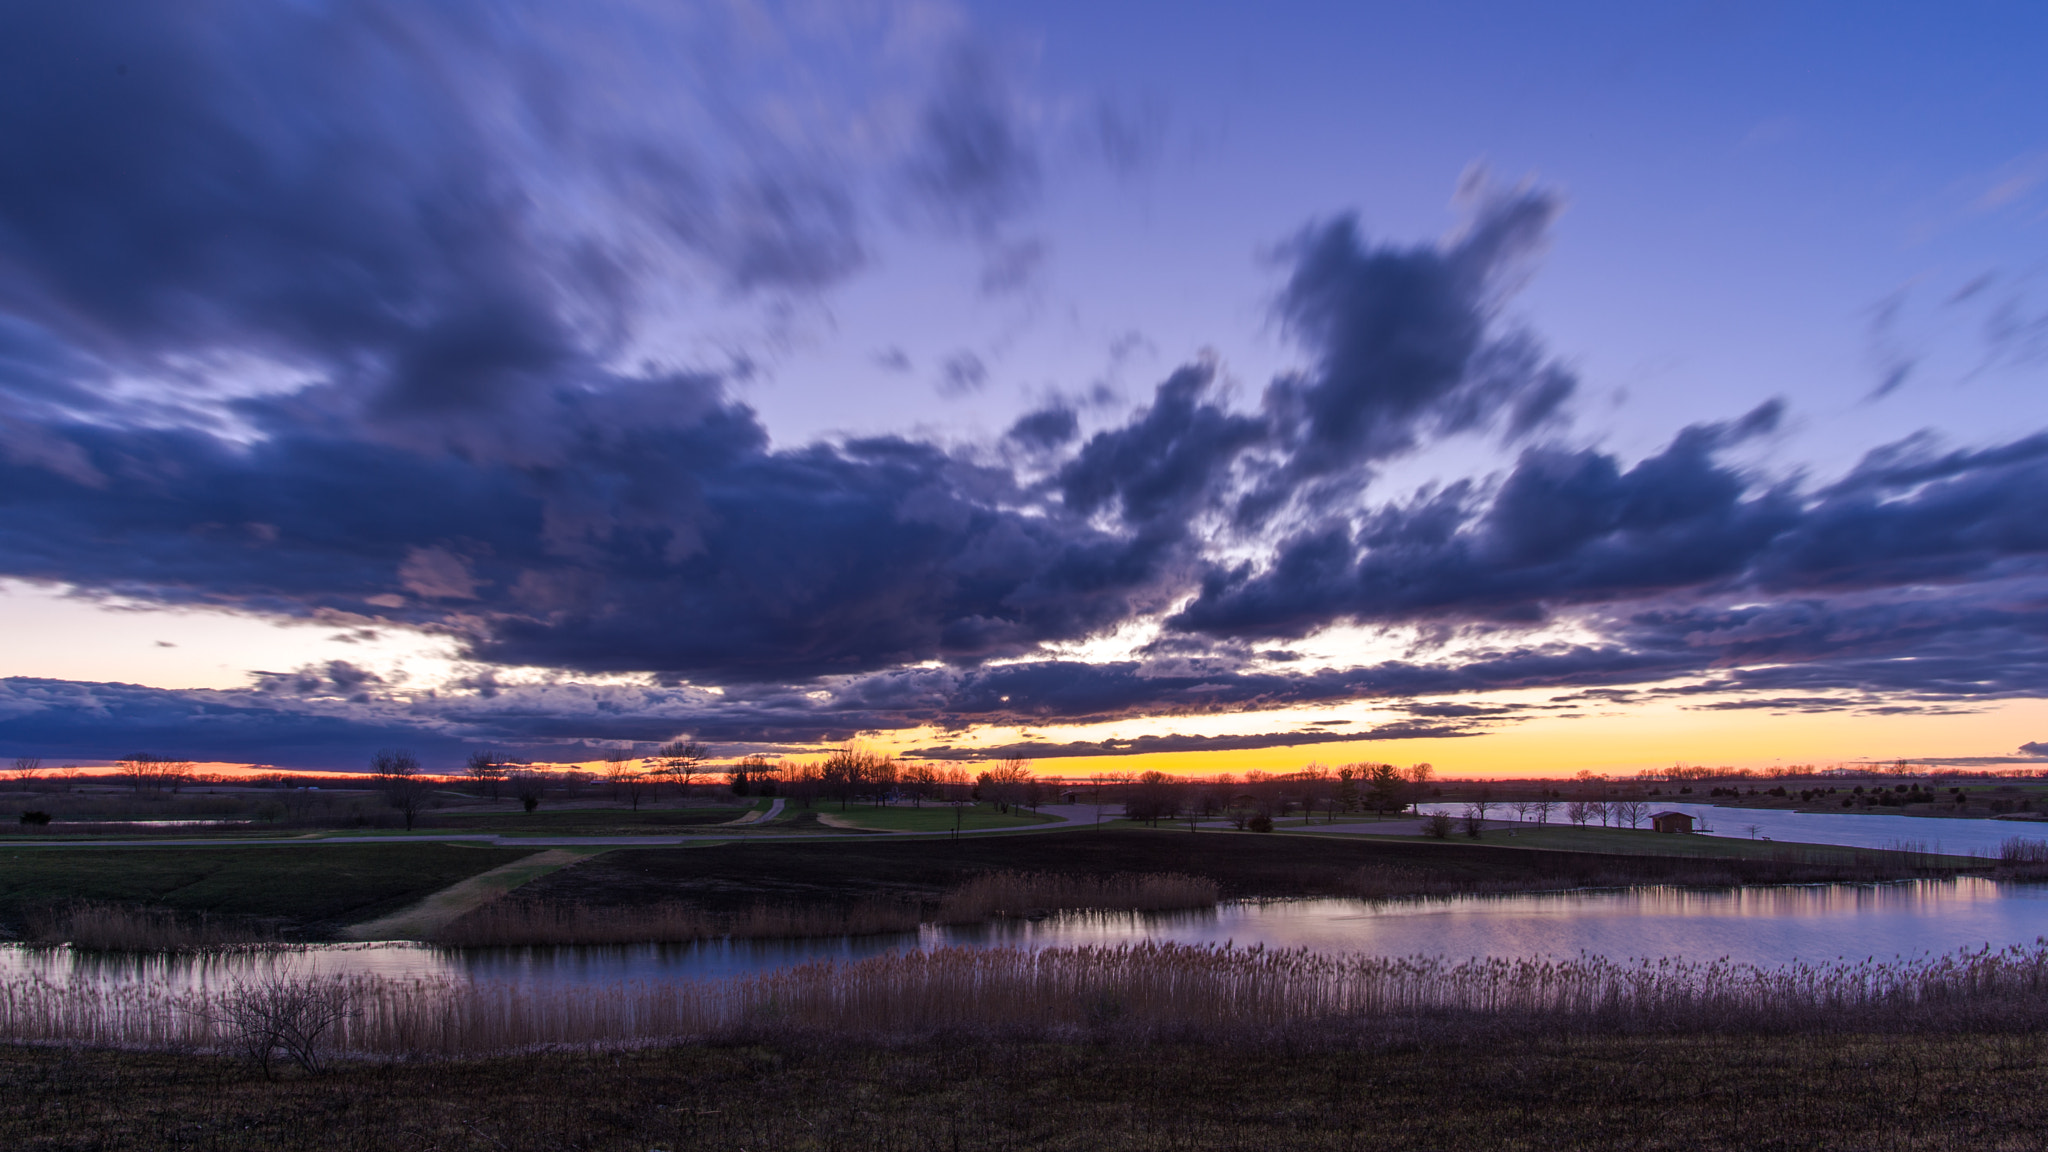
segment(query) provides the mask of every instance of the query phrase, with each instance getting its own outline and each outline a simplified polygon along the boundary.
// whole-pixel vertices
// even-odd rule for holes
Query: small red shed
[[[1694,818],[1688,814],[1672,810],[1653,814],[1651,819],[1654,830],[1661,833],[1688,833],[1693,831]]]

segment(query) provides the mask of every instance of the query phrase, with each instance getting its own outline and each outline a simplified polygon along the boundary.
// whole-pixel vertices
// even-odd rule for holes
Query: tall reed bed
[[[245,921],[219,918],[204,914],[182,915],[171,910],[102,903],[82,902],[31,909],[25,916],[28,938],[36,942],[67,942],[78,948],[111,951],[157,952],[208,949],[240,944],[270,942],[279,939],[274,929]]]
[[[916,931],[921,920],[915,904],[875,901],[860,902],[847,907],[758,905],[740,914],[717,914],[678,902],[613,908],[500,899],[465,914],[436,932],[433,943],[460,947],[656,943],[677,943],[719,938],[790,938],[877,934]]]
[[[2038,1028],[2048,1019],[2048,940],[2033,946],[1899,962],[1799,964],[1766,969],[1729,962],[1387,958],[1339,957],[1296,951],[1152,944],[1039,951],[946,949],[797,967],[765,975],[720,982],[631,983],[603,988],[553,989],[440,980],[356,978],[325,983],[321,995],[299,998],[349,1007],[324,1040],[333,1053],[376,1057],[469,1056],[551,1045],[596,1046],[783,1034],[866,1042],[963,1031],[1066,1039],[1079,1036],[1229,1040],[1340,1038],[1348,1042],[1458,1040],[1510,1030],[1553,1033]],[[276,989],[230,987],[173,994],[148,985],[65,984],[24,977],[0,984],[0,1039],[109,1046],[234,1050],[248,1041],[233,1028],[236,1005]]]
[[[1177,873],[1124,873],[1102,876],[1004,871],[980,874],[947,891],[941,900],[937,920],[943,923],[972,923],[1000,917],[1028,916],[1037,913],[1072,910],[1101,911],[1148,911],[1211,907],[1220,899],[1220,887],[1214,880]]]

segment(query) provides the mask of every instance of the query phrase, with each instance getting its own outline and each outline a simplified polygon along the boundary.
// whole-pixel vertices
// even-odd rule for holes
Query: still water
[[[2048,841],[2048,822],[1962,818],[1918,817],[1864,813],[1835,814],[1740,808],[1650,800],[1641,826],[1647,828],[1650,812],[1677,811],[1694,816],[1699,833],[1714,836],[1884,849],[1908,846],[1922,851],[1996,858],[2006,839],[2019,838]],[[1428,803],[1417,806],[1424,813],[1442,812],[1456,817],[1466,811],[1463,803]],[[1488,813],[1489,821],[1514,821],[1513,811],[1496,803]],[[1549,823],[1565,823],[1562,803],[1550,813]]]
[[[922,947],[1050,947],[1147,941],[1248,945],[1392,956],[1570,957],[1585,953],[1620,959],[1667,956],[1773,965],[1791,961],[1909,957],[1973,947],[2031,944],[2048,933],[2048,886],[1963,879],[1716,890],[1661,888],[1382,902],[1330,899],[1226,903],[1213,910],[1164,914],[1083,914],[971,927],[928,927],[917,933],[856,938],[663,946],[448,950],[410,944],[335,945],[195,957],[108,957],[55,948],[0,947],[0,979],[33,975],[54,981],[159,982],[173,987],[223,984],[285,969],[299,976],[346,973],[467,979],[511,984],[600,986],[623,980],[705,979],[761,972],[813,960],[845,960]]]

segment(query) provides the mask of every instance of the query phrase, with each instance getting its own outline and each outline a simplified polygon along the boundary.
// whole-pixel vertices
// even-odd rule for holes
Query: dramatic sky
[[[854,737],[927,757],[1033,756],[1046,771],[1291,769],[1308,760],[1429,760],[1453,775],[1906,757],[1973,761],[2048,750],[2048,87],[2040,78],[2048,12],[2017,4],[1128,4],[190,1],[18,2],[0,18],[0,754],[86,762],[134,753],[342,769],[397,743],[444,762],[475,746],[564,761],[691,735],[723,754],[798,752]]]

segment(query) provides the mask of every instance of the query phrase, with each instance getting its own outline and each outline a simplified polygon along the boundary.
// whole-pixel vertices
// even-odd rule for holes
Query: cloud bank
[[[343,664],[259,677],[246,692],[190,692],[22,679],[0,684],[0,738],[28,753],[114,756],[141,746],[211,758],[342,765],[387,742],[450,750],[475,742],[568,752],[675,737],[774,747],[908,728],[1037,727],[1500,691],[1595,688],[1752,693],[1778,707],[1929,707],[2043,692],[2048,433],[1949,452],[1923,437],[1875,449],[1848,475],[1823,483],[1755,474],[1734,460],[1784,418],[1781,403],[1684,430],[1638,461],[1568,438],[1576,378],[1506,313],[1561,207],[1546,189],[1475,187],[1463,228],[1436,243],[1387,243],[1345,215],[1307,225],[1281,246],[1274,314],[1303,365],[1238,398],[1208,360],[1179,367],[1129,413],[1099,424],[1058,403],[1022,417],[997,444],[948,445],[909,434],[781,446],[735,391],[747,365],[689,366],[647,355],[677,308],[727,309],[825,291],[861,273],[881,228],[919,228],[987,253],[1043,250],[1013,238],[1048,178],[1030,105],[971,41],[892,25],[793,29],[768,60],[735,28],[674,24],[627,5],[570,26],[471,4],[282,7],[225,1],[197,8],[25,6],[0,20],[0,574],[151,601],[398,625],[452,636],[477,672],[446,686],[395,685]],[[760,118],[715,93],[805,71],[802,54],[849,36],[870,38],[870,99],[820,102],[816,121]],[[1471,733],[1500,716],[1408,720],[1368,732],[1015,742],[1019,755],[1089,755]],[[1341,626],[1418,636],[1407,659],[1295,668],[1279,648]],[[1492,446],[1500,470],[1384,495],[1384,469],[1454,437]],[[1080,660],[1073,647],[1137,627],[1153,639],[1125,658]],[[703,64],[694,84],[620,47],[648,40]],[[966,351],[943,367],[948,391],[980,388],[987,369]]]

